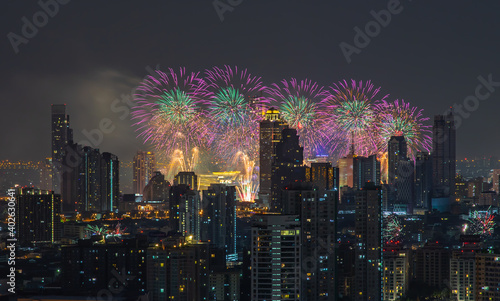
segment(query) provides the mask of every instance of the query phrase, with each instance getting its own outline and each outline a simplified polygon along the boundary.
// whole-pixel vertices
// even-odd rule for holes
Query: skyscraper
[[[394,185],[397,179],[398,173],[399,162],[407,157],[407,145],[404,136],[392,136],[388,143],[388,184]]]
[[[439,198],[448,197],[450,198],[450,202],[454,198],[456,166],[456,132],[454,124],[454,117],[452,111],[447,115],[437,115],[434,117],[433,134],[432,166],[433,170],[433,197]]]
[[[383,254],[383,300],[392,301],[401,300],[408,290],[410,279],[410,253],[408,250],[400,248],[399,245],[389,245],[384,247]]]
[[[353,159],[353,166],[352,170],[353,174],[353,188],[356,190],[360,189],[365,186],[366,182],[371,182],[378,186],[381,182],[380,167],[380,161],[378,160],[376,155],[371,155],[373,156],[365,157],[355,156]]]
[[[260,135],[259,139],[260,147],[260,184],[259,199],[268,204],[271,198],[271,186],[272,164],[275,152],[276,145],[281,139],[282,130],[289,127],[288,126],[285,121],[281,119],[279,111],[273,108],[266,111],[264,120],[260,122]]]
[[[155,208],[164,204],[168,205],[170,188],[171,186],[169,182],[165,180],[164,176],[160,171],[156,171],[151,179],[144,189],[143,202],[151,205],[156,204]]]
[[[382,229],[382,188],[372,183],[367,183],[363,189],[356,192],[355,231],[357,245],[355,249],[355,282],[354,300],[373,300],[378,301],[382,300],[381,272],[382,268],[382,237],[381,233]]]
[[[193,172],[180,172],[175,176],[174,181],[174,185],[184,184],[189,186],[192,190],[197,190],[198,188],[198,179],[197,175]]]
[[[69,141],[72,141],[72,131],[69,127],[69,117],[66,113],[66,104],[51,104],[51,123],[52,145],[52,162],[53,166],[52,171],[52,189],[56,194],[61,192],[60,184],[61,186],[61,173],[65,148]]]
[[[429,153],[425,152],[418,152],[416,156],[415,169],[415,201],[417,206],[421,208],[431,209],[432,189],[432,161]]]
[[[95,149],[85,145],[82,150],[82,159],[78,168],[77,207],[78,212],[101,212],[101,174],[100,170],[101,164],[101,155],[98,149]]]
[[[299,217],[295,215],[279,215],[269,214],[267,215],[255,215],[252,228],[251,275],[252,290],[251,297],[251,301],[278,300],[302,300],[301,283],[301,243],[300,224]]]
[[[101,178],[100,176],[101,183],[100,187],[101,191],[101,212],[111,212],[115,211],[118,207],[118,203],[120,191],[119,184],[119,162],[117,156],[108,152],[104,152],[101,156]]]
[[[306,167],[306,176],[305,181],[311,182],[316,187],[321,190],[339,190],[339,170],[337,167],[333,167],[328,161],[324,163],[311,163],[311,167]]]
[[[16,202],[17,224],[17,233],[21,245],[27,245],[38,242],[54,242],[60,239],[61,235],[60,217],[61,209],[61,199],[59,194],[56,194],[52,191],[43,190],[32,188],[19,188],[16,192],[17,204]]]
[[[399,160],[397,178],[395,185],[396,189],[396,196],[397,204],[401,205],[406,206],[406,210],[408,214],[412,214],[414,205],[414,167],[413,161],[407,158]]]
[[[134,194],[143,194],[143,190],[148,183],[150,179],[151,179],[156,168],[156,163],[154,153],[150,151],[138,151],[134,157],[133,164],[133,190]]]
[[[282,189],[291,184],[303,181],[305,180],[305,167],[303,167],[303,148],[299,144],[299,137],[296,129],[283,129],[280,142],[276,144],[275,151],[275,156],[272,164],[271,189],[272,187],[271,197],[270,210],[276,212],[280,212],[281,210],[280,194]]]
[[[170,208],[169,213],[169,225],[172,230],[173,231],[177,232],[186,237],[192,236],[194,240],[200,240],[200,230],[201,222],[200,215],[201,203],[198,191],[190,189],[190,186],[183,184],[178,185],[173,185],[170,189],[169,204]]]
[[[236,190],[234,186],[228,186],[224,184],[211,184],[208,189],[203,191],[203,196],[202,231],[202,241],[209,241],[215,249],[224,250],[225,256],[230,255],[237,254],[236,247]]]

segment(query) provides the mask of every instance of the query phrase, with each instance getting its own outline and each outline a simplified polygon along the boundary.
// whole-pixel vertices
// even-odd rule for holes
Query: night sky
[[[0,91],[2,117],[0,121],[0,160],[37,160],[50,156],[50,104],[66,103],[76,142],[83,140],[82,131],[97,128],[101,119],[110,118],[116,127],[112,133],[106,134],[98,149],[118,154],[120,160],[129,161],[138,149],[149,149],[136,136],[129,117],[120,120],[123,112],[116,113],[111,110],[111,103],[129,93],[147,73],[146,66],[163,68],[185,66],[190,71],[202,71],[206,68],[225,64],[246,67],[253,74],[261,76],[268,85],[284,78],[310,78],[325,86],[343,79],[372,80],[390,100],[403,99],[424,110],[424,114],[432,119],[454,104],[462,104],[467,96],[474,95],[479,75],[500,82],[500,24],[499,19],[500,3],[493,1],[400,1],[399,10],[359,54],[353,54],[351,64],[347,62],[339,46],[342,41],[354,46],[355,26],[364,29],[366,24],[375,19],[369,12],[385,9],[391,1],[280,1],[232,0],[232,11],[225,11],[222,22],[212,1],[91,1],[73,0],[59,7],[59,11],[25,44],[20,44],[16,55],[9,39],[9,32],[22,36],[23,16],[30,20],[42,9],[36,1],[3,0],[1,4]],[[500,87],[496,88],[457,129],[457,158],[497,154],[500,147],[499,135]]]

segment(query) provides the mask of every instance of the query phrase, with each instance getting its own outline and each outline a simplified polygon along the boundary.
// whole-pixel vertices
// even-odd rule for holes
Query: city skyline
[[[488,38],[498,26],[489,15],[494,9],[479,4],[467,10],[470,18],[477,19],[480,14],[480,22],[461,23],[453,17],[466,8],[462,2],[451,4],[439,3],[435,9],[447,8],[450,12],[437,15],[421,3],[400,2],[400,13],[392,15],[390,23],[380,31],[359,54],[353,54],[348,64],[339,46],[342,42],[352,45],[356,33],[352,27],[362,28],[374,18],[370,12],[386,9],[387,3],[371,4],[359,3],[300,5],[292,1],[285,6],[277,1],[261,6],[244,2],[223,14],[223,21],[212,3],[198,3],[196,9],[191,5],[175,3],[158,4],[158,9],[145,8],[132,14],[140,26],[133,28],[129,25],[120,26],[127,21],[117,17],[116,26],[108,23],[105,16],[116,7],[110,4],[104,5],[99,13],[95,12],[96,28],[88,28],[88,35],[72,35],[69,28],[79,30],[86,22],[75,15],[78,10],[89,11],[93,5],[71,2],[60,6],[57,14],[26,44],[20,44],[17,55],[8,39],[3,40],[2,55],[10,58],[1,76],[2,101],[8,111],[25,111],[23,118],[14,118],[10,113],[1,122],[3,140],[34,135],[34,139],[16,139],[17,145],[9,145],[0,151],[0,158],[12,160],[40,160],[49,156],[50,145],[42,138],[48,136],[46,119],[50,104],[66,103],[76,141],[87,140],[81,132],[98,128],[102,119],[109,118],[114,128],[111,134],[105,134],[98,148],[111,152],[128,161],[138,149],[152,150],[137,139],[129,115],[122,119],[125,109],[113,113],[112,104],[115,109],[125,106],[131,91],[152,69],[185,66],[191,72],[226,64],[244,67],[269,83],[292,77],[312,79],[326,86],[345,78],[351,77],[357,80],[371,80],[393,99],[404,99],[424,110],[424,115],[432,120],[434,115],[443,114],[451,105],[458,104],[464,107],[466,96],[474,95],[476,86],[493,81],[493,86],[483,88],[481,96],[490,90],[489,96],[471,111],[466,112],[457,131],[457,158],[493,156],[500,145],[495,139],[490,140],[480,139],[476,133],[495,126],[494,112],[499,109],[495,91],[496,75],[491,67],[499,60],[493,55],[498,46]],[[5,33],[20,33],[23,15],[31,16],[41,8],[35,3],[30,7],[11,2],[6,5],[11,14],[5,19]],[[164,28],[185,22],[192,24],[173,34],[168,33],[167,42],[162,42],[161,26],[148,25],[142,21],[163,12],[170,16]],[[77,50],[69,45],[56,44],[53,49],[45,46],[52,36],[71,37],[77,45],[86,45]],[[131,53],[131,48],[144,45],[146,33],[152,34],[155,48],[140,47]],[[124,15],[134,7],[130,2],[120,2],[119,11]],[[105,39],[105,31],[96,31],[98,26],[114,31],[112,42]],[[256,36],[256,43],[237,34],[239,29],[244,35]],[[281,35],[274,31],[266,32],[265,28],[275,28],[286,33]],[[401,41],[396,47],[389,47],[392,38]],[[205,23],[210,32],[195,30]],[[294,17],[303,19],[300,25],[293,23]],[[46,154],[37,153],[34,149],[47,149]],[[414,26],[421,29],[421,34],[410,30]],[[35,129],[25,126],[32,123],[40,125]],[[257,15],[262,22],[250,22]],[[300,41],[307,35],[309,43]],[[287,45],[297,45],[292,51]],[[131,30],[132,36],[122,34]],[[244,24],[253,24],[249,30]],[[200,56],[193,48],[205,54]],[[294,65],[286,63],[293,58]],[[448,38],[443,40],[438,39],[441,35]],[[468,61],[460,60],[467,55]],[[49,64],[42,58],[49,58]],[[27,83],[31,89],[24,89]],[[64,26],[65,22],[73,26]],[[308,55],[317,51],[317,55]],[[459,30],[463,35],[457,36]]]

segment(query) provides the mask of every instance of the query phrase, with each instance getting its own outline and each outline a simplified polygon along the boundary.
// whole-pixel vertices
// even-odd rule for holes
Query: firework
[[[381,101],[385,100],[387,95],[379,99],[377,96],[381,88],[375,88],[371,81],[366,82],[351,80],[350,84],[344,80],[330,87],[331,91],[331,95],[322,102],[322,113],[327,130],[330,130],[330,136],[337,138],[331,140],[330,149],[338,152],[341,157],[347,155],[351,142],[354,146],[355,155],[368,156],[377,153],[377,136],[378,130],[377,126],[379,118],[376,105]],[[341,134],[340,135],[332,134],[331,129]]]
[[[238,178],[238,183],[236,187],[237,192],[241,202],[254,202],[256,197],[259,186],[256,179],[257,178],[254,173],[255,161],[249,159],[247,155],[242,152],[238,152],[234,159],[234,165],[242,164],[243,168],[243,172]]]
[[[304,158],[313,157],[323,152],[325,143],[329,138],[320,126],[320,120],[319,103],[328,97],[327,91],[316,83],[309,80],[296,81],[293,77],[290,81],[284,80],[277,84],[271,85],[266,91],[269,95],[271,104],[278,107],[282,117],[288,124],[292,128],[297,129],[300,138],[300,142],[304,149]]]
[[[403,226],[402,226],[398,216],[394,214],[388,216],[384,219],[383,236],[384,241],[388,242],[393,241],[402,237],[402,234]]]
[[[206,71],[206,76],[203,86],[210,93],[207,114],[211,122],[209,126],[213,148],[216,154],[221,158],[228,160],[236,155],[240,151],[249,155],[252,160],[256,159],[258,154],[259,124],[261,117],[260,112],[264,104],[260,95],[264,88],[260,77],[253,76],[245,69],[232,68],[226,65],[224,68],[215,67]]]
[[[170,162],[168,165],[166,172],[166,176],[168,180],[172,180],[177,173],[182,172],[190,171],[194,171],[199,161],[199,149],[195,147],[191,151],[191,155],[187,156],[179,149],[174,150],[172,156],[171,154]]]
[[[423,110],[419,110],[415,107],[410,107],[409,103],[403,100],[400,102],[397,100],[392,103],[383,101],[377,105],[378,111],[380,116],[378,128],[379,130],[379,141],[378,148],[379,152],[387,152],[388,142],[392,136],[404,136],[406,141],[408,152],[408,157],[414,159],[418,151],[430,151],[432,143],[430,125],[423,125],[429,118],[423,118]]]
[[[92,235],[104,235],[106,233],[106,229],[102,227],[100,227],[96,225],[87,225],[86,229],[84,229]]]
[[[203,147],[207,142],[207,128],[205,124],[205,118],[202,112],[202,106],[207,93],[200,84],[202,80],[198,77],[198,73],[187,73],[183,67],[177,72],[170,68],[167,72],[156,70],[154,75],[147,76],[137,89],[134,97],[135,105],[132,109],[132,116],[140,136],[146,142],[152,143],[160,153],[170,157],[175,150],[179,149],[186,153],[194,147]]]
[[[494,218],[496,216],[489,214],[489,208],[486,212],[481,212],[475,211],[470,214],[469,220],[468,218],[469,226],[464,228],[465,231],[466,229],[469,233],[474,235],[489,236],[493,233],[495,225]]]

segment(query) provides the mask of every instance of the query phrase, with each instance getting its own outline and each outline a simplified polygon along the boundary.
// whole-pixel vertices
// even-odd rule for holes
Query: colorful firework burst
[[[388,142],[392,136],[404,136],[406,141],[409,157],[414,159],[418,151],[430,151],[432,143],[432,139],[429,134],[431,133],[431,126],[423,124],[430,119],[423,116],[423,110],[419,110],[415,107],[411,107],[408,102],[396,100],[392,103],[384,101],[376,105],[380,116],[378,127],[379,131],[379,137],[378,148],[379,152],[387,152]]]
[[[320,119],[319,104],[329,96],[328,91],[316,83],[306,79],[299,82],[294,77],[290,81],[284,80],[277,84],[271,85],[266,91],[269,95],[270,103],[278,107],[282,117],[288,124],[292,128],[297,129],[300,139],[301,144],[304,148],[304,158],[313,157],[323,152],[325,144],[329,140],[327,134],[320,125]]]
[[[237,67],[224,66],[223,68],[215,67],[205,71],[206,76],[205,80],[202,84],[203,88],[209,91],[208,114],[210,121],[210,133],[213,141],[212,146],[216,154],[228,161],[241,151],[249,155],[252,160],[256,160],[258,152],[259,122],[262,118],[260,112],[263,108],[265,103],[260,95],[264,88],[260,77],[253,76],[245,69],[240,69]]]
[[[493,233],[495,225],[494,218],[495,216],[489,213],[489,209],[484,212],[480,212],[476,211],[472,212],[468,220],[469,226],[464,228],[469,232],[474,235],[489,236]]]
[[[234,165],[238,165],[239,163],[242,165],[243,171],[238,177],[238,183],[236,187],[237,192],[241,202],[254,202],[258,191],[259,186],[256,174],[254,172],[255,163],[253,160],[249,160],[248,156],[242,152],[238,152],[234,159]]]
[[[357,82],[353,80],[349,83],[345,80],[331,86],[331,95],[322,102],[322,113],[325,121],[326,129],[330,129],[330,136],[339,139],[333,139],[329,149],[338,151],[340,156],[345,156],[349,151],[351,142],[355,146],[354,150],[356,155],[367,156],[377,153],[377,134],[378,130],[377,126],[379,117],[376,106],[379,102],[384,101],[387,95],[380,98],[376,97],[381,88],[375,88],[371,81],[361,81]],[[340,134],[339,136],[331,132],[331,130]]]
[[[104,227],[100,227],[96,225],[87,225],[88,226],[84,229],[91,234],[89,235],[103,235],[107,232],[105,228]]]
[[[403,235],[403,227],[400,220],[398,216],[394,214],[391,214],[384,219],[383,236],[384,242],[388,242],[401,239]]]
[[[187,73],[183,67],[177,72],[169,68],[167,72],[156,70],[154,75],[149,75],[141,83],[134,95],[135,105],[132,109],[132,116],[140,136],[145,142],[151,142],[160,153],[170,157],[174,150],[179,149],[186,153],[194,147],[203,147],[207,142],[207,129],[204,115],[201,110],[207,93],[200,84],[202,80],[198,77],[198,73]]]

